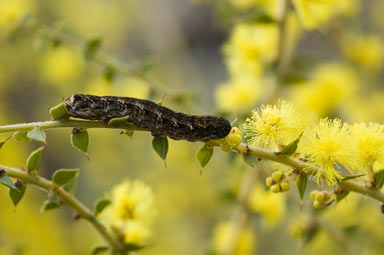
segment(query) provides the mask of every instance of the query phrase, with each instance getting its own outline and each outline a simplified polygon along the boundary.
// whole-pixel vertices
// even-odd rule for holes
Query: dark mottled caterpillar
[[[214,139],[224,138],[228,135],[231,129],[231,124],[225,119],[221,117],[205,115],[201,116],[191,115],[177,112],[148,100],[138,99],[129,97],[99,96],[80,94],[76,94],[64,100],[70,116],[90,120],[100,120],[107,121],[114,118],[129,117],[128,122],[138,128],[144,128],[150,130],[153,136],[165,135],[175,140],[201,141],[205,142]]]

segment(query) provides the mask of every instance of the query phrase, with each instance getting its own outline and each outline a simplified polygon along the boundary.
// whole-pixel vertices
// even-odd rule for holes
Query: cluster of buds
[[[319,208],[327,204],[331,198],[331,196],[329,192],[325,191],[317,190],[315,190],[310,193],[310,197],[313,201],[313,205],[315,208]]]
[[[235,149],[240,145],[241,141],[241,132],[239,128],[235,127],[233,127],[230,132],[222,141],[221,145],[220,145],[222,150],[226,152],[230,152]]]
[[[272,192],[276,193],[281,192],[285,192],[289,190],[290,189],[290,185],[286,179],[286,176],[282,173],[279,171],[277,171],[273,173],[272,176],[267,178],[266,181],[266,186],[270,188]]]

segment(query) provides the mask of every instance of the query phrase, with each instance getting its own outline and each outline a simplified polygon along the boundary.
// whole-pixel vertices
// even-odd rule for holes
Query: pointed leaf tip
[[[37,128],[35,128],[27,133],[27,137],[28,137],[33,140],[41,142],[46,143],[46,135],[44,131],[36,127]]]
[[[166,136],[157,136],[153,138],[152,142],[152,146],[156,153],[164,160],[166,160],[166,158],[168,151],[168,140]]]
[[[87,154],[88,150],[89,140],[89,136],[87,130],[81,130],[76,129],[79,131],[75,132],[72,132],[71,138],[71,142],[72,146]]]
[[[204,168],[210,160],[213,154],[213,148],[211,147],[206,147],[204,146],[199,150],[197,154],[197,158],[201,166],[202,167]]]
[[[27,169],[30,172],[34,172],[38,170],[40,166],[41,154],[45,147],[43,146],[42,146],[31,153],[28,158],[26,163]]]
[[[59,186],[62,186],[66,184],[76,177],[76,176],[79,171],[79,169],[60,169],[56,171],[55,171],[52,177],[53,182]]]

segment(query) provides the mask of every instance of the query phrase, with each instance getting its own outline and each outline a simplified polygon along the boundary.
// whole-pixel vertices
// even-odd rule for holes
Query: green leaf
[[[197,154],[197,158],[200,163],[201,167],[203,167],[204,168],[210,160],[213,154],[213,148],[211,147],[206,147],[204,146],[199,150]]]
[[[27,160],[26,167],[27,165],[27,170],[30,172],[34,172],[38,170],[40,166],[41,155],[43,150],[46,147],[42,146],[34,151],[30,154]]]
[[[342,192],[335,193],[336,198],[336,202],[339,202],[346,197],[349,193],[349,191],[340,191]]]
[[[248,165],[254,168],[256,168],[259,161],[259,159],[256,155],[248,154],[244,154],[243,157],[244,162]]]
[[[279,155],[283,155],[290,156],[295,153],[296,149],[297,151],[297,146],[299,142],[302,135],[299,136],[299,137],[287,145],[280,151],[278,153]]]
[[[9,189],[9,196],[11,199],[13,203],[14,207],[16,207],[23,197],[26,189],[26,185],[24,184],[22,184],[22,185],[18,187],[18,190],[14,189],[13,188]]]
[[[109,204],[110,206],[111,200],[109,199],[100,199],[95,203],[94,208],[94,213],[96,216],[102,212]]]
[[[13,134],[13,138],[18,141],[25,141],[29,142],[33,140],[31,139],[27,136],[27,132],[24,132],[18,131]]]
[[[59,186],[62,186],[70,181],[76,176],[79,171],[79,169],[60,169],[56,171],[55,171],[52,177],[53,182]]]
[[[0,150],[3,146],[12,136],[9,137],[1,141],[0,142]]]
[[[129,252],[132,251],[137,251],[142,249],[146,246],[142,246],[135,243],[125,243],[125,250]]]
[[[114,80],[116,72],[113,68],[108,67],[104,70],[103,74],[103,78],[108,82],[112,82]]]
[[[105,252],[108,251],[109,248],[105,246],[98,246],[100,247],[96,247],[93,249],[91,254],[93,255],[97,255]]]
[[[118,118],[114,118],[108,121],[108,126],[115,127],[120,127],[126,125],[129,118],[129,116],[125,116],[125,117]]]
[[[27,133],[27,137],[28,137],[33,140],[41,142],[46,143],[46,135],[44,131],[36,127],[37,128],[35,128]]]
[[[51,108],[49,112],[50,112],[50,115],[54,118],[52,119],[59,120],[65,120],[70,118],[69,114],[65,104],[63,103],[60,104],[56,106]]]
[[[77,178],[78,176],[77,175],[69,181],[64,185],[64,189],[70,193],[74,195],[76,193],[77,187],[77,182],[78,178]]]
[[[95,54],[97,50],[101,47],[102,41],[100,37],[94,37],[88,40],[87,40],[84,51],[84,55],[86,60],[90,60],[91,57]]]
[[[17,190],[19,189],[14,185],[14,184],[6,173],[2,173],[1,175],[0,173],[0,183],[12,189]]]
[[[49,200],[45,200],[47,201],[44,201],[43,205],[40,210],[42,212],[47,211],[58,208],[59,206],[60,208],[60,204],[54,201]]]
[[[156,153],[164,160],[165,160],[168,152],[168,140],[166,136],[157,136],[153,138],[152,142],[152,146]]]
[[[360,175],[355,175],[343,176],[343,179],[340,181],[345,181],[357,178],[366,175],[364,174],[358,174]]]
[[[296,182],[297,188],[300,195],[301,200],[303,200],[307,185],[308,179],[307,175],[303,173],[302,173],[297,177]]]
[[[82,151],[87,154],[88,151],[89,137],[87,130],[77,130],[79,131],[71,135],[71,142],[72,146]]]
[[[376,185],[377,188],[380,189],[381,189],[384,183],[384,169],[377,171],[374,173],[374,178]]]

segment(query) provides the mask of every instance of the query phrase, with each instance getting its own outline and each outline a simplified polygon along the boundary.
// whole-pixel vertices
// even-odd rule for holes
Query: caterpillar
[[[64,100],[67,109],[71,117],[92,120],[108,121],[114,118],[129,117],[127,122],[138,128],[148,129],[153,136],[158,136],[165,135],[174,140],[185,140],[193,142],[198,141],[206,142],[210,140],[223,138],[227,136],[231,129],[231,125],[228,120],[222,117],[209,115],[191,115],[175,111],[148,100],[140,99],[129,97],[103,96],[99,96],[83,94],[75,94]]]

